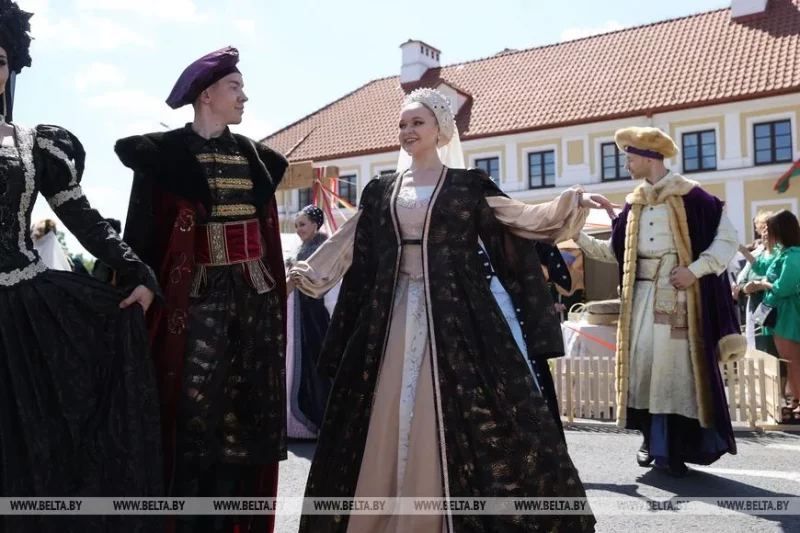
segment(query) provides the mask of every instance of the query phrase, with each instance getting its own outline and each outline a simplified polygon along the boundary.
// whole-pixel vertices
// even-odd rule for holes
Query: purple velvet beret
[[[193,103],[205,89],[229,74],[239,72],[236,66],[239,60],[239,54],[237,48],[227,47],[206,55],[189,65],[182,73],[165,102],[173,109],[177,109],[185,105]]]

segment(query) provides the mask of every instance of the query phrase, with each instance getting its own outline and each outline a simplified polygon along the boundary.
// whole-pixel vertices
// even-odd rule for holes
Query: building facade
[[[401,76],[376,80],[263,140],[293,161],[313,161],[315,166],[334,166],[339,168],[338,194],[353,205],[369,179],[395,170],[398,152],[395,125],[403,95],[419,86],[435,87],[446,93],[456,113],[467,165],[486,169],[509,195],[530,204],[550,200],[565,188],[578,183],[621,204],[635,185],[624,170],[624,157],[612,142],[615,130],[632,125],[658,127],[672,136],[681,153],[667,163],[670,168],[702,183],[707,190],[722,199],[743,243],[753,240],[752,218],[760,211],[786,208],[799,215],[800,182],[781,195],[774,190],[775,180],[800,158],[800,8],[797,0],[734,0],[730,8],[525,51],[505,51],[493,57],[447,67],[439,66],[440,51],[418,40],[403,43]],[[309,190],[281,191],[278,199],[288,228],[295,211],[311,202]],[[343,124],[359,124],[358,132],[348,132]]]

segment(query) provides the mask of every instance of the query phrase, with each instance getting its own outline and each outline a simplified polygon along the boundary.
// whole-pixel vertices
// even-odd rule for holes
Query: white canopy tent
[[[607,212],[604,210],[593,209],[591,210],[584,226],[583,231],[588,234],[592,234],[608,232],[610,231],[612,222]]]
[[[284,260],[288,257],[290,253],[300,246],[301,242],[300,238],[298,237],[296,233],[281,233],[281,240],[283,256]]]

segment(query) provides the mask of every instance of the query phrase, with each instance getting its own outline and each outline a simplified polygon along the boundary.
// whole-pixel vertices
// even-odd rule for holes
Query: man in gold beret
[[[746,349],[725,270],[738,249],[737,233],[723,211],[724,202],[703,190],[701,185],[667,169],[665,160],[676,156],[679,150],[668,134],[652,127],[631,127],[616,131],[615,142],[626,155],[626,168],[634,179],[641,181],[627,198],[625,208],[613,222],[611,239],[603,242],[581,233],[577,243],[591,259],[618,263],[621,283],[621,308],[617,339],[616,382],[618,408],[617,421],[619,426],[641,431],[645,439],[637,454],[637,461],[642,467],[655,466],[674,476],[689,474],[686,463],[710,465],[725,453],[737,453],[718,362],[742,357]]]

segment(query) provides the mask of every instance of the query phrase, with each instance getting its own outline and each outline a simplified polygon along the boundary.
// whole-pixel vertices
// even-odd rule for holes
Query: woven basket
[[[596,325],[614,325],[618,323],[620,311],[621,303],[619,299],[607,300],[586,303],[586,309],[584,317],[589,324]]]
[[[588,323],[592,325],[607,325],[609,326],[618,324],[619,318],[619,314],[593,314],[588,312],[585,314],[585,318]]]
[[[586,305],[583,303],[575,303],[570,309],[568,313],[568,320],[572,322],[580,322],[582,319],[585,312]]]

